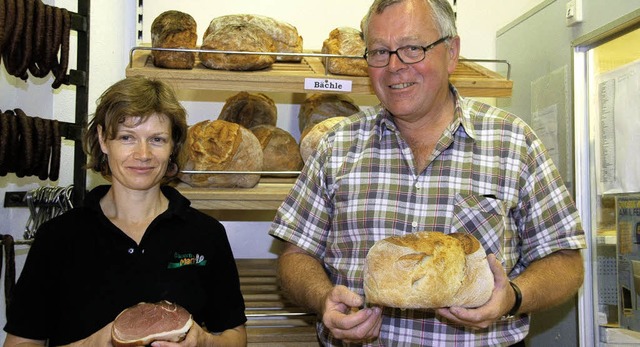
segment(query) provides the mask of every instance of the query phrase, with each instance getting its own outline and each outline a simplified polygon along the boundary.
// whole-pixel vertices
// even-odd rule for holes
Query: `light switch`
[[[566,20],[566,26],[572,26],[578,23],[582,22],[583,18],[582,17],[582,0],[569,0],[566,4],[565,16]]]

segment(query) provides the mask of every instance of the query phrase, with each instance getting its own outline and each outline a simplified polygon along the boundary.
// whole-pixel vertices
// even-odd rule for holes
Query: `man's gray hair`
[[[457,31],[455,21],[455,15],[448,0],[424,0],[433,9],[433,19],[441,37],[453,37],[457,35]],[[361,29],[366,44],[367,41],[367,34],[370,16],[374,14],[380,14],[389,6],[409,0],[375,0],[370,7],[368,12],[361,22]]]

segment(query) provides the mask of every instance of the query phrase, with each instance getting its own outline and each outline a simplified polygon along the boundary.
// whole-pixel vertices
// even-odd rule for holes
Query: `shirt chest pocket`
[[[495,254],[500,257],[507,224],[507,213],[506,204],[492,196],[474,195],[467,195],[457,194],[455,198],[453,214],[451,225],[451,232],[463,232],[471,234],[479,240],[487,252]]]

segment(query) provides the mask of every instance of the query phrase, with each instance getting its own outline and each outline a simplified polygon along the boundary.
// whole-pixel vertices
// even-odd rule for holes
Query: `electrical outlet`
[[[567,26],[572,26],[578,23],[582,22],[583,18],[582,17],[582,0],[569,0],[566,4],[565,17]]]

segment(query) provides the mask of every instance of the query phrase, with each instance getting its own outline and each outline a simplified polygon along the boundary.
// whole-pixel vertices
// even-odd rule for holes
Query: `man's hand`
[[[490,299],[482,306],[470,309],[461,307],[440,308],[435,311],[443,317],[454,323],[475,328],[486,328],[502,317],[507,312],[511,309],[515,301],[515,295],[509,283],[509,280],[502,266],[493,254],[489,254],[487,258],[494,277],[494,288]]]
[[[364,305],[364,299],[344,286],[338,285],[333,288],[327,295],[325,299],[322,317],[323,322],[336,338],[349,342],[359,342],[374,339],[378,337],[382,321],[381,308],[375,307],[360,309],[358,308]]]

